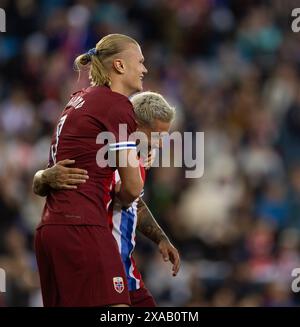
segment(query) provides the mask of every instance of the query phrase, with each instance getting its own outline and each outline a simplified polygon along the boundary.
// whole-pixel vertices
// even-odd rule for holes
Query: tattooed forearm
[[[137,230],[140,232],[155,243],[158,244],[163,240],[168,240],[168,238],[162,229],[158,224],[153,216],[151,212],[145,203],[142,199],[140,199],[138,205],[138,215]]]
[[[49,192],[50,188],[43,180],[42,175],[44,171],[42,169],[35,174],[33,181],[33,187],[32,185],[33,191],[34,193],[40,196],[46,196]]]

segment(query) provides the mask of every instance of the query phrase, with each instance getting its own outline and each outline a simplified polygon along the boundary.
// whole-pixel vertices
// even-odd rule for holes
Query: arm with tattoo
[[[168,240],[168,238],[153,216],[150,210],[143,200],[139,198],[138,207],[138,213],[137,230],[140,232],[155,243],[158,244],[163,240]]]
[[[72,190],[76,189],[81,184],[85,183],[89,177],[88,178],[88,173],[86,170],[77,168],[71,168],[67,166],[75,164],[75,160],[66,159],[56,163],[55,165],[47,169],[38,171],[35,175],[33,179],[33,184],[32,188],[34,193],[40,196],[46,196],[52,190]]]
[[[178,251],[172,244],[162,229],[158,224],[153,216],[151,212],[145,203],[141,198],[138,203],[138,216],[137,229],[145,236],[151,240],[158,245],[159,250],[163,257],[164,261],[170,261],[173,265],[172,269],[173,273],[173,276],[176,276],[179,270],[180,264],[180,257]]]
[[[33,182],[33,186],[32,184],[33,191],[36,195],[43,196],[47,196],[51,188],[50,187],[47,183],[43,174],[44,172],[44,170],[40,170],[34,175]]]

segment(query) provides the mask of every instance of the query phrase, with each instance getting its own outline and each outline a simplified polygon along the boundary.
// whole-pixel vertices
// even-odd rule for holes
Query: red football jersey
[[[135,148],[134,142],[129,142],[127,137],[137,129],[132,105],[128,98],[118,93],[114,92],[109,87],[89,87],[73,94],[70,100],[61,115],[52,138],[50,153],[49,167],[61,160],[68,159],[75,159],[75,167],[88,170],[89,179],[75,190],[52,190],[47,197],[41,224],[74,224],[79,225],[83,224],[107,226],[108,219],[106,205],[114,169],[108,166],[100,168],[96,160],[97,153],[104,146],[108,146],[111,152],[120,149]],[[96,140],[100,132],[112,132],[116,139],[107,145],[99,144]],[[119,133],[119,124],[126,124],[128,129]]]

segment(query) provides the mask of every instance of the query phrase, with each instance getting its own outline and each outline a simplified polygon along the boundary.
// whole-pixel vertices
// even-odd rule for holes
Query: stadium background
[[[300,48],[299,35],[291,30],[291,9],[297,6],[297,1],[139,0],[110,1],[28,0],[0,1],[0,7],[6,9],[7,33],[0,33],[0,266],[7,272],[7,292],[0,294],[0,303],[4,306],[41,306],[37,269],[32,246],[34,229],[40,217],[43,200],[32,194],[31,187],[33,172],[46,166],[51,133],[57,118],[71,92],[86,85],[87,81],[84,77],[77,82],[78,75],[71,69],[74,56],[92,47],[105,34],[119,32],[133,36],[141,43],[149,72],[145,80],[145,89],[161,92],[178,109],[174,131],[205,131],[205,173],[201,179],[185,179],[182,168],[151,169],[146,190],[146,199],[159,221],[180,251],[182,259],[181,273],[172,279],[170,266],[163,262],[155,247],[143,238],[139,238],[136,257],[147,285],[161,306],[282,306],[299,305],[299,295],[291,293],[291,271],[300,265],[299,249],[300,243]]]

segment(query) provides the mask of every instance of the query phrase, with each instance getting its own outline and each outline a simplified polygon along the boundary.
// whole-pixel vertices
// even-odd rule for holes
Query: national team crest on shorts
[[[114,287],[115,289],[118,293],[122,293],[124,289],[124,282],[122,277],[114,277],[113,280]]]

